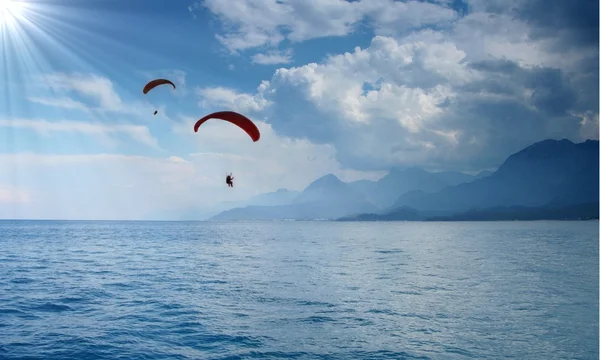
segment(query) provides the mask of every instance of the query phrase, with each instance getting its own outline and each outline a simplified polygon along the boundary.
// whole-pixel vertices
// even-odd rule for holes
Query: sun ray
[[[4,91],[5,113],[9,119],[21,116],[32,118],[40,115],[31,112],[34,107],[29,106],[22,100],[41,86],[45,86],[39,81],[39,76],[45,73],[56,71],[63,61],[73,64],[80,69],[85,68],[90,72],[90,65],[74,49],[70,49],[66,44],[53,36],[52,27],[52,22],[44,21],[44,12],[48,7],[35,6],[21,1],[0,0],[0,38],[2,42],[0,49],[2,53],[0,57],[2,82],[6,86]],[[16,150],[22,147],[22,143],[30,143],[34,141],[39,151],[46,152],[60,151],[61,146],[52,145],[43,139],[43,134],[29,135],[24,134],[11,127],[7,127],[5,134],[9,148]],[[18,164],[13,162],[11,172],[12,181],[15,185],[20,171]],[[76,135],[80,149],[84,152],[89,143],[82,137]],[[54,92],[53,88],[44,90]]]
[[[28,49],[16,56],[23,57],[26,52],[30,54],[27,64],[39,72],[49,71],[57,71],[56,67],[75,69],[79,72],[94,72],[112,79],[120,75],[121,81],[116,86],[122,86],[129,81],[122,78],[122,72],[115,73],[115,68],[128,68],[134,70],[140,66],[131,59],[142,57],[152,59],[157,62],[173,61],[169,53],[153,52],[135,43],[127,45],[126,41],[117,37],[108,36],[102,32],[108,29],[105,24],[97,21],[98,16],[82,8],[70,9],[63,6],[37,3],[20,16],[22,24],[27,30],[28,44],[19,44]],[[127,86],[118,90],[127,97],[137,97],[139,89],[133,86]],[[115,22],[127,23],[126,19],[117,20],[123,15],[107,12],[101,16],[116,17]],[[147,98],[142,98],[137,101],[149,108],[157,107],[149,103]],[[13,26],[10,32],[14,36],[16,32],[24,31]],[[27,73],[36,73],[31,69],[20,69]],[[95,31],[103,27],[103,31]],[[137,74],[133,70],[130,74]]]
[[[18,0],[0,0],[0,24],[10,23],[14,21],[16,18],[20,18],[25,7],[25,2]]]
[[[121,75],[121,79],[115,86],[123,86],[122,72],[115,74],[115,68],[139,68],[138,64],[133,64],[133,59],[142,56],[147,58],[164,60],[171,58],[168,53],[154,52],[136,44],[129,44],[126,40],[106,35],[107,26],[105,22],[99,23],[97,14],[80,7],[69,7],[31,0],[0,0],[0,9],[2,16],[0,23],[0,83],[4,84],[0,92],[0,115],[10,118],[47,116],[44,110],[30,105],[24,100],[41,91],[51,96],[62,96],[63,92],[47,85],[43,75],[52,72],[66,72],[93,73],[111,78]],[[62,148],[60,143],[50,142],[40,138],[40,134],[32,135],[19,131],[12,127],[5,127],[0,133],[9,149],[36,148],[40,151],[60,152]],[[122,118],[106,113],[91,111],[89,122],[107,122],[122,121]],[[120,95],[128,95],[140,98],[138,102],[153,108],[145,98],[139,96],[140,89],[134,85],[119,89]],[[92,146],[87,139],[82,136],[78,144],[83,152]],[[114,22],[123,22],[122,15],[106,12],[101,16],[114,18]],[[50,109],[54,114],[51,118],[62,118],[69,110]],[[19,170],[14,162],[12,174],[18,174]]]

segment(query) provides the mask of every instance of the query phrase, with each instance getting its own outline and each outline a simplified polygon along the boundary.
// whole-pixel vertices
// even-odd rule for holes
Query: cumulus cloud
[[[470,2],[471,12],[438,29],[421,29],[410,34],[390,28],[387,36],[375,36],[367,48],[357,48],[351,52],[327,57],[323,62],[278,69],[259,94],[271,105],[263,108],[265,119],[279,135],[335,146],[337,159],[345,166],[358,169],[384,169],[397,165],[419,165],[435,170],[475,170],[497,166],[509,155],[534,142],[549,138],[566,138],[576,141],[597,137],[598,91],[598,45],[592,41],[581,41],[566,46],[566,39],[585,30],[598,32],[598,21],[559,20],[563,28],[552,28],[548,19],[534,19],[542,2],[515,0],[514,4],[505,2]],[[579,10],[558,1],[548,3],[553,18],[562,13],[566,16],[585,16]],[[339,6],[364,6],[358,1]],[[597,5],[586,3],[591,10]]]
[[[210,109],[225,108],[244,113],[251,112],[258,112],[263,110],[271,104],[271,102],[265,99],[265,92],[269,86],[268,82],[262,82],[257,89],[257,92],[254,96],[246,93],[240,93],[231,89],[223,87],[214,87],[198,88],[197,93],[200,98],[200,105],[204,108]]]
[[[221,20],[224,26],[224,34],[217,34],[217,39],[232,52],[261,47],[275,47],[286,39],[297,42],[323,37],[347,35],[352,32],[364,21],[370,22],[378,31],[389,32],[391,28],[409,30],[454,19],[458,15],[444,2],[437,3],[417,1],[369,0],[348,1],[342,0],[288,0],[284,1],[266,0],[244,0],[229,3],[217,0],[203,0],[188,9],[193,11],[201,7],[207,8]]]

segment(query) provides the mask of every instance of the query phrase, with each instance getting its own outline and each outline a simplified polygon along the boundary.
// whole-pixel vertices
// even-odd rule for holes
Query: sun
[[[22,15],[22,11],[24,7],[24,1],[18,0],[0,0],[0,24],[16,18],[18,18]]]

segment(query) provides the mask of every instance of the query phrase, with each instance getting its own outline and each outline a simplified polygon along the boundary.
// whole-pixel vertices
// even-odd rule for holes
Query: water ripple
[[[253,223],[0,221],[0,359],[46,358],[51,359],[500,359],[598,359],[598,222],[398,223],[261,222]]]

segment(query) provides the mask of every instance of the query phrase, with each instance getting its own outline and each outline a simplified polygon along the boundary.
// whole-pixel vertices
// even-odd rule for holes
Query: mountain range
[[[281,189],[275,192],[259,195],[239,205],[212,216],[209,220],[293,220],[330,219],[361,221],[386,220],[426,220],[505,219],[508,215],[518,220],[523,213],[524,218],[569,218],[568,214],[575,218],[597,218],[598,189],[598,140],[589,140],[577,144],[567,140],[545,140],[534,144],[508,157],[495,172],[485,171],[476,175],[470,175],[458,172],[430,172],[414,167],[402,169],[393,167],[387,175],[376,181],[362,180],[345,183],[331,173],[316,180],[300,192]]]

